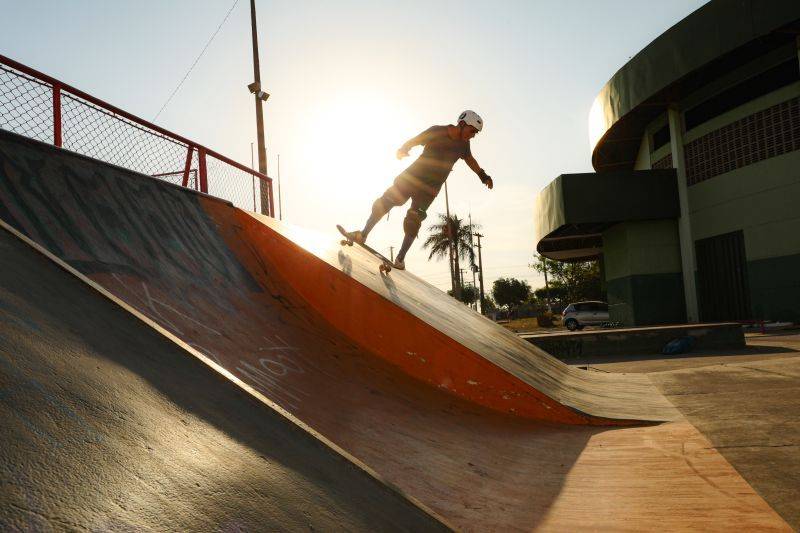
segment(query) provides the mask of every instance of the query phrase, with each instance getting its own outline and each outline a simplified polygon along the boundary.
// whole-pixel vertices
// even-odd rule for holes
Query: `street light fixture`
[[[262,90],[259,82],[254,82],[247,85],[247,87],[251,94],[254,94],[260,101],[266,102],[270,95]]]

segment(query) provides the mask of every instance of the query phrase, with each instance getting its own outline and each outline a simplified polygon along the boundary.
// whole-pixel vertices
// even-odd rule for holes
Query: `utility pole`
[[[470,257],[473,258],[471,267],[473,278],[473,288],[477,286],[476,283],[476,276],[477,268],[474,264],[474,252],[473,229],[471,215],[471,210],[469,216],[470,238],[470,244],[471,252]],[[477,311],[477,300],[474,304]]]
[[[482,250],[481,239],[483,235],[479,233],[475,233],[475,238],[476,236],[478,240],[477,249],[478,247],[479,265],[479,273],[480,295],[480,308],[481,314],[485,315],[485,304],[484,287],[484,283],[482,261]]]
[[[391,246],[389,247],[390,251],[390,259],[393,264],[394,262],[394,256],[393,254],[394,246]]]
[[[547,273],[547,265],[545,256],[541,255],[543,266],[545,284],[546,292],[546,302],[548,311],[552,312],[551,304],[550,299],[549,287]]]
[[[457,280],[457,274],[455,270],[455,264],[453,244],[453,240],[455,236],[452,235],[452,228],[450,222],[449,197],[448,192],[447,183],[446,180],[444,184],[446,205],[446,215],[447,219],[446,228],[449,240],[449,255],[451,278],[451,284],[453,293],[456,299],[460,299],[460,284]]]
[[[267,100],[269,96],[261,87],[257,32],[255,0],[250,0],[251,14],[251,23],[253,54],[254,74],[254,82],[247,87],[255,95],[256,113],[257,139],[259,171],[263,175],[267,176],[267,161],[264,130],[263,111],[262,103]],[[261,209],[262,214],[268,214],[269,204],[269,195],[267,183],[261,182],[260,187]]]

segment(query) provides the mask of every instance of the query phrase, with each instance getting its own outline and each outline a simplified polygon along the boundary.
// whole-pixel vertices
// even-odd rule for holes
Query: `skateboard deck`
[[[344,239],[339,242],[342,245],[352,246],[354,243],[366,250],[382,262],[378,270],[382,273],[389,273],[392,269],[392,262],[387,258],[369,246],[365,244],[355,242],[347,235],[347,231],[340,225],[336,225],[339,232],[343,235]]]

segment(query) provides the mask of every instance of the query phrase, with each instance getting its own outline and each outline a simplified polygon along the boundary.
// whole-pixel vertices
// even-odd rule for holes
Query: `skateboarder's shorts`
[[[383,197],[396,206],[400,206],[406,203],[410,197],[412,201],[411,208],[426,212],[440,191],[441,186],[436,187],[428,184],[408,172],[403,172],[395,178],[393,184],[384,192]]]

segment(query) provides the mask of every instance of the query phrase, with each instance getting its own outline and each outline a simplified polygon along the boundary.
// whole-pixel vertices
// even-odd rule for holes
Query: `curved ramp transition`
[[[3,489],[0,498],[0,530],[9,531],[91,530],[96,531],[212,531],[380,530],[411,531],[448,529],[439,519],[367,471],[293,419],[189,353],[177,343],[58,266],[7,231],[0,229],[0,425],[0,469]]]

